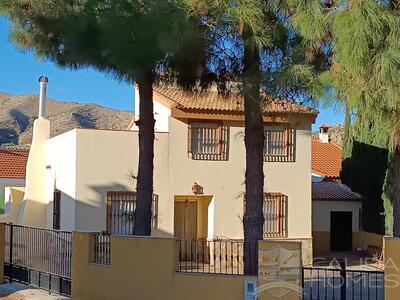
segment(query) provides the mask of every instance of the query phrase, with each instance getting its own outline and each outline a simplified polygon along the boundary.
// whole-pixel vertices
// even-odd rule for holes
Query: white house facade
[[[240,96],[223,97],[213,92],[187,93],[163,87],[154,87],[156,130],[155,138],[153,223],[152,236],[174,236],[184,239],[243,239],[243,233],[245,156],[243,104]],[[114,234],[132,234],[135,199],[135,177],[138,161],[138,133],[134,124],[129,129],[120,131],[113,130],[75,129],[52,138],[48,138],[47,120],[42,116],[38,122],[28,163],[27,182],[24,199],[14,210],[18,211],[16,223],[72,231],[107,231]],[[311,148],[311,126],[319,112],[313,109],[287,100],[267,98],[264,110],[265,132],[265,204],[264,238],[300,240],[303,244],[304,259],[309,263],[312,258]],[[34,186],[29,183],[31,170],[35,170]]]

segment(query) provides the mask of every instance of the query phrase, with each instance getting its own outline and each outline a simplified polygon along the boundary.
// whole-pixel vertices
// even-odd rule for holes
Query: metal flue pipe
[[[46,94],[48,79],[46,76],[41,76],[39,79],[40,87],[39,106],[39,118],[45,118],[46,108],[46,102],[47,98]]]

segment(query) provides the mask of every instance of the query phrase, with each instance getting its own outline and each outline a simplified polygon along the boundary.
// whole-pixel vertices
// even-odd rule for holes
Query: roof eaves
[[[312,200],[315,201],[352,201],[356,202],[364,200],[363,199],[363,197],[357,198],[352,198],[334,197],[327,197],[323,198],[319,197],[313,197]]]

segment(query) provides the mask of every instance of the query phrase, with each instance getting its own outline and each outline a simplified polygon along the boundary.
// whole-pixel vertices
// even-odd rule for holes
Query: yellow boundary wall
[[[97,299],[101,300],[112,299],[128,299],[155,300],[159,299],[184,300],[223,299],[242,300],[244,293],[244,282],[247,277],[256,280],[256,277],[214,275],[198,274],[176,273],[177,267],[177,242],[173,239],[165,239],[144,237],[116,236],[111,236],[111,266],[102,266],[90,263],[91,247],[90,234],[74,232],[73,237],[72,270],[72,299]]]
[[[72,299],[92,299],[105,300],[109,299],[172,300],[189,300],[219,299],[240,300],[244,299],[245,280],[257,281],[259,277],[253,276],[183,273],[176,272],[178,265],[178,244],[176,239],[129,236],[111,236],[111,265],[107,266],[91,263],[94,248],[91,233],[72,232]],[[285,287],[279,287],[279,296],[269,292],[263,291],[258,295],[258,300],[297,300],[301,297],[291,289],[285,291]],[[0,223],[0,283],[4,282],[5,234],[5,224]],[[269,241],[263,241],[260,249],[277,248],[281,243],[276,241],[271,246]],[[301,243],[289,247],[297,247],[301,252]],[[287,241],[283,246],[287,248]]]
[[[400,239],[396,238],[384,237],[384,252],[385,274],[385,300],[396,300],[400,299]]]
[[[365,250],[370,252],[370,254],[374,254],[376,252],[380,253],[383,246],[383,240],[384,236],[382,235],[361,231],[357,232],[353,232],[352,238],[354,250],[359,249]],[[328,254],[331,252],[330,245],[330,231],[313,231],[313,251],[314,257],[318,257],[320,255]]]

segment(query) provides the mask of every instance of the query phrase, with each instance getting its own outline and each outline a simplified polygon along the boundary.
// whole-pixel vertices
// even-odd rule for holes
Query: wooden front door
[[[174,236],[180,240],[180,261],[192,261],[196,260],[196,245],[193,241],[197,239],[197,201],[184,200],[186,201],[175,201],[174,212]]]
[[[192,240],[197,238],[197,201],[192,201],[187,200],[183,201],[175,201],[174,214],[174,235],[178,238],[184,240]]]

